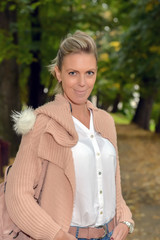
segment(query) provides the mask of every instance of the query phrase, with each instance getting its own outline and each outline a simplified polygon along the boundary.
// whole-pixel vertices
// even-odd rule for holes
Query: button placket
[[[100,222],[102,221],[103,215],[104,205],[103,194],[102,177],[103,177],[102,172],[102,168],[101,155],[100,151],[96,138],[93,133],[90,133],[90,137],[92,144],[92,145],[94,149],[96,162],[97,176],[97,184],[98,190],[97,188],[98,194],[99,208],[99,212],[97,221]]]
[[[98,157],[100,157],[100,152],[97,152],[96,155]]]
[[[93,133],[92,135],[91,133],[90,138],[92,138],[93,140],[94,137]]]
[[[98,193],[99,205],[99,212],[100,210],[99,215],[100,215],[99,218],[102,218],[103,216],[103,210],[104,204],[103,195],[103,191],[102,180],[103,176],[102,171],[102,167],[101,156],[98,144],[97,143],[96,141],[96,150],[95,148],[96,156],[97,170],[98,186],[98,191],[99,195]]]

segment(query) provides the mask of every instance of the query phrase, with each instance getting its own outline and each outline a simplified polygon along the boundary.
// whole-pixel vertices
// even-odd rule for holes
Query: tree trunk
[[[132,122],[138,125],[142,128],[146,130],[149,130],[150,117],[151,115],[152,108],[154,101],[153,97],[150,96],[147,98],[140,97],[140,100],[134,116]]]
[[[28,104],[34,108],[38,108],[37,107],[45,102],[45,95],[43,91],[44,87],[41,84],[41,80],[40,76],[41,70],[40,49],[39,48],[41,37],[41,28],[39,20],[39,11],[37,7],[32,13],[31,16],[32,36],[32,48],[31,52],[33,56],[33,61],[30,66],[29,86],[29,97]],[[36,1],[32,1],[32,3],[34,2]]]
[[[159,118],[158,122],[156,126],[155,132],[158,133],[160,133],[160,115]]]
[[[113,106],[112,113],[116,113],[118,110],[118,104],[120,103],[121,97],[120,93],[118,93],[113,103]]]
[[[12,127],[12,123],[10,117],[12,109],[13,110],[19,110],[20,108],[19,86],[19,71],[18,66],[16,62],[16,58],[13,57],[9,59],[4,59],[0,64],[0,138],[9,142],[10,142],[11,146],[10,151],[12,156],[14,156],[17,150],[19,142],[18,138],[14,132]],[[3,12],[0,12],[0,27],[4,32],[4,34],[8,34],[10,30],[10,26],[12,23],[12,25],[16,23],[16,10],[11,11],[10,12],[9,7],[12,2],[9,3],[5,3],[5,8]],[[15,33],[12,33],[13,39],[13,43],[17,45],[17,32],[13,32]],[[2,1],[1,3],[2,3],[6,1]]]

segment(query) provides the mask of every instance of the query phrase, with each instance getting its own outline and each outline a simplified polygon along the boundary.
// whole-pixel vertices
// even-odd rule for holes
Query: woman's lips
[[[87,90],[75,90],[76,94],[81,95],[85,95],[86,91]]]

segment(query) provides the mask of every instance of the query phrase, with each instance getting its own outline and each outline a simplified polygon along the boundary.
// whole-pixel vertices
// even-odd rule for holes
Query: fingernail
[[[114,240],[113,236],[112,238],[111,236],[110,240]]]

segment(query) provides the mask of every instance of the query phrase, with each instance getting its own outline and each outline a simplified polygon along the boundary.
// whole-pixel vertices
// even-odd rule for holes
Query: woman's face
[[[80,105],[86,103],[87,100],[94,86],[96,80],[97,68],[96,59],[94,55],[95,54],[90,54],[82,52],[78,53],[76,53],[70,54],[64,57],[61,72],[56,66],[55,70],[57,78],[59,82],[62,82],[62,87],[64,92],[64,96],[72,102],[72,103]]]

